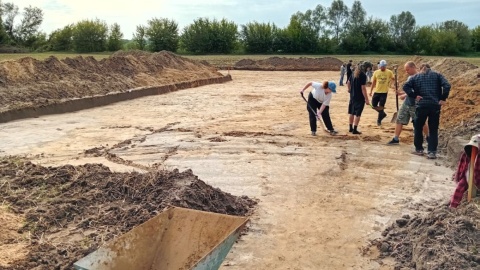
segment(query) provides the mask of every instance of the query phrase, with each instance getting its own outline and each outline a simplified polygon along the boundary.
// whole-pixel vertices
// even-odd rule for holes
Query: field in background
[[[232,66],[240,60],[245,59],[260,60],[275,57],[297,58],[304,57],[312,58],[319,57],[334,57],[346,62],[351,59],[355,62],[364,61],[366,60],[375,63],[383,59],[387,60],[390,63],[400,64],[413,56],[411,55],[182,55],[185,57],[197,60],[205,60],[215,66],[224,66],[222,67]],[[32,53],[26,54],[22,53],[10,54],[0,54],[0,61],[19,59],[25,57],[32,57],[39,60],[43,60],[53,55],[59,59],[63,59],[67,57],[73,58],[79,55],[84,57],[91,56],[98,60],[108,57],[112,54],[110,53],[80,54],[74,53],[56,53],[49,52],[45,53]],[[480,57],[446,57],[449,58],[463,60],[471,63],[477,66],[480,66]],[[436,59],[441,59],[446,58],[441,56],[422,56],[422,57],[435,60]]]

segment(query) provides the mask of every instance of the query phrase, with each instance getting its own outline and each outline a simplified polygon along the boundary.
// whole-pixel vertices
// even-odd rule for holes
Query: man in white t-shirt
[[[327,131],[333,134],[337,133],[334,129],[329,113],[329,107],[332,96],[332,93],[336,93],[336,84],[331,81],[324,81],[323,83],[315,82],[310,82],[306,84],[300,92],[303,96],[303,93],[307,88],[312,87],[313,89],[308,96],[307,106],[307,110],[309,114],[309,119],[312,135],[316,136],[317,126],[316,119],[321,115]]]

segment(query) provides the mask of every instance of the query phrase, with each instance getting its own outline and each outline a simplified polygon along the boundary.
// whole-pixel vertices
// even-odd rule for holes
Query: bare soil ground
[[[364,134],[357,137],[346,132],[346,111],[348,99],[345,88],[340,86],[332,104],[333,123],[341,135],[334,137],[326,134],[310,137],[305,106],[297,90],[310,80],[337,80],[337,70],[329,72],[273,72],[231,71],[233,82],[135,100],[65,115],[49,116],[2,124],[0,148],[1,159],[0,188],[3,204],[0,210],[0,269],[62,269],[70,267],[74,261],[107,241],[141,223],[170,204],[209,211],[238,215],[252,215],[250,229],[235,246],[222,267],[227,269],[474,269],[479,267],[478,244],[478,203],[461,205],[457,210],[448,209],[445,202],[453,191],[452,170],[444,165],[456,158],[443,151],[439,160],[433,162],[408,154],[412,140],[411,127],[407,127],[401,138],[402,145],[395,148],[384,145],[393,135],[393,125],[375,126],[375,111],[366,110],[360,125]],[[44,62],[27,59],[0,65],[1,93],[5,110],[26,106],[40,106],[47,102],[127,90],[133,87],[224,75],[207,64],[186,60],[169,52],[160,54],[118,55],[99,63],[91,59],[61,60],[49,59]],[[434,69],[443,72],[452,83],[452,95],[442,113],[442,133],[444,145],[455,136],[469,137],[479,129],[478,67],[445,59],[430,63]],[[390,97],[387,106],[388,119],[394,111],[394,99]],[[289,66],[292,60],[270,59],[279,66]],[[255,200],[259,201],[255,213],[251,213]],[[429,59],[413,58],[418,64]],[[405,76],[399,68],[400,82]]]

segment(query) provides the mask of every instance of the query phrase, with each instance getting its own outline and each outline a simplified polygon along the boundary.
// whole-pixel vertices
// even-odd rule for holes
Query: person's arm
[[[331,93],[325,96],[325,100],[323,101],[322,105],[318,111],[318,116],[320,116],[326,107],[327,106],[328,106],[331,100],[333,94]]]
[[[323,103],[319,110],[318,111],[317,115],[318,115],[319,118],[320,116],[324,110],[326,106],[324,103]]]
[[[373,75],[371,88],[370,91],[370,96],[372,96],[373,90],[375,88],[376,84],[376,79],[375,72]]]
[[[408,95],[409,97],[416,98],[417,96],[418,95],[414,92],[413,87],[413,78],[412,78],[408,80],[407,81],[403,86],[403,90],[407,96]]]
[[[360,86],[362,87],[362,92],[365,99],[365,103],[368,105],[370,105],[370,102],[368,97],[367,90],[365,85]]]
[[[449,83],[443,75],[439,74],[440,78],[441,86],[443,90],[441,94],[441,96],[440,105],[443,105],[448,97],[451,87],[450,83]]]
[[[307,83],[305,86],[304,86],[302,90],[300,90],[300,92],[303,96],[304,91],[308,88],[312,86],[312,82]]]
[[[347,90],[349,94],[351,90],[351,87],[350,80],[347,80]]]

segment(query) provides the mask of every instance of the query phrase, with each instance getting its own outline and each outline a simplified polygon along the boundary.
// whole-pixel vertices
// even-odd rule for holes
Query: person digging
[[[338,132],[334,130],[330,116],[329,111],[329,105],[332,98],[332,93],[336,93],[336,84],[331,81],[324,81],[323,83],[315,82],[310,82],[306,84],[300,92],[302,96],[304,92],[307,88],[311,87],[314,89],[308,94],[307,106],[307,110],[309,114],[309,120],[311,131],[312,136],[316,136],[317,126],[317,118],[321,116],[327,132],[334,135]],[[317,109],[317,112],[313,111]]]
[[[381,122],[387,115],[383,109],[386,102],[390,83],[394,81],[394,75],[392,71],[386,68],[387,64],[386,60],[381,60],[379,63],[379,69],[374,72],[372,79],[372,85],[370,91],[370,95],[371,97],[374,89],[376,90],[373,95],[371,104],[372,104],[374,108],[378,107],[383,108],[378,110],[377,126],[381,126]]]

